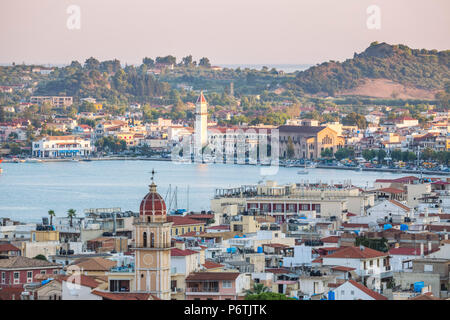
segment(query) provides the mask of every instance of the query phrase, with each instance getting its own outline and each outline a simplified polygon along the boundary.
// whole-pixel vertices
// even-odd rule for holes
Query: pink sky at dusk
[[[191,53],[196,61],[205,55],[214,64],[283,64],[318,63],[329,60],[343,60],[352,57],[354,52],[361,52],[373,41],[405,44],[413,48],[447,50],[450,46],[450,0],[226,0],[23,0],[2,0],[0,4],[0,62],[64,64],[76,59],[81,62],[92,55],[100,60],[117,58],[123,63],[140,63],[144,56],[153,57],[171,54],[179,58]],[[367,16],[366,9],[371,5],[378,5],[381,10],[381,30],[369,30],[366,25]],[[78,5],[81,10],[81,29],[69,30],[66,25],[69,15],[66,11],[69,5]]]

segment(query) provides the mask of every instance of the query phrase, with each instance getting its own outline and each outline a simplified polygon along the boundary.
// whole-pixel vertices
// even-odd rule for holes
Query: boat
[[[29,158],[25,159],[25,162],[28,163],[35,163],[42,162],[42,160],[38,159]]]
[[[301,175],[307,174],[309,173],[306,166],[306,162],[305,161],[304,168],[302,169],[297,171],[297,174],[303,174]]]
[[[0,174],[4,171],[2,170],[4,169],[0,168]],[[0,159],[0,165],[2,163],[3,159]]]

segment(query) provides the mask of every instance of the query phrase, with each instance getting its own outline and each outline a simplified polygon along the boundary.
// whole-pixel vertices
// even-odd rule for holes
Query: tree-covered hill
[[[297,74],[296,80],[287,86],[291,88],[295,87],[300,88],[306,93],[315,94],[323,92],[333,97],[338,91],[355,88],[363,83],[365,79],[387,79],[406,86],[430,90],[442,90],[447,82],[450,81],[450,50],[443,51],[420,49],[412,49],[404,45],[391,45],[384,43],[373,42],[365,51],[359,54],[355,53],[353,58],[342,62],[330,61],[310,68]]]

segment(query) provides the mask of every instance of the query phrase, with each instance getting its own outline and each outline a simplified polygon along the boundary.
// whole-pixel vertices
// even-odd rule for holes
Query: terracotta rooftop
[[[425,293],[412,298],[409,298],[409,300],[441,300],[441,299],[436,297],[431,293],[433,292],[427,292]]]
[[[111,268],[116,266],[118,264],[114,261],[110,260],[99,257],[96,257],[92,258],[83,258],[75,260],[71,265],[75,265],[84,270],[85,271],[110,271]]]
[[[410,208],[403,204],[395,200],[389,200],[391,203],[405,210],[406,211],[410,211]]]
[[[186,217],[172,216],[171,215],[167,216],[167,222],[173,222],[173,226],[189,225],[193,225],[204,224],[203,222],[193,219]]]
[[[320,240],[325,243],[338,243],[340,238],[339,236],[327,236],[329,237],[325,237],[321,239]]]
[[[30,268],[47,268],[49,267],[62,268],[62,266],[58,264],[49,262],[45,260],[34,259],[21,256],[16,256],[18,257],[11,257],[7,259],[0,259],[0,269],[7,269]]]
[[[388,300],[388,298],[368,288],[360,283],[357,282],[353,280],[352,280],[347,281],[349,282],[354,286],[362,291],[376,300]]]
[[[330,268],[333,270],[340,271],[348,272],[349,271],[355,270],[355,268],[348,267],[342,266],[335,266]]]
[[[5,243],[7,244],[0,244],[0,253],[4,252],[15,251],[21,251],[20,249],[9,243]]]
[[[205,263],[201,265],[207,269],[212,269],[224,267],[223,265],[209,260],[205,260]]]
[[[235,272],[199,272],[195,273],[191,273],[187,278],[186,276],[186,281],[197,281],[216,280],[234,280],[238,278],[240,274],[241,273]]]
[[[160,299],[153,295],[149,293],[134,293],[128,292],[120,293],[106,292],[95,290],[92,293],[92,294],[100,296],[104,298],[104,300],[160,300]]]
[[[101,283],[101,282],[97,280],[93,277],[80,274],[81,275],[76,275],[72,277],[68,275],[64,275],[58,276],[55,280],[60,282],[65,281],[65,282],[74,283],[79,280],[79,284],[82,286],[88,287],[93,289],[98,287]]]
[[[336,252],[329,255],[325,256],[325,258],[336,258],[359,259],[366,259],[379,257],[383,257],[388,255],[389,254],[385,253],[365,247],[359,248],[361,247],[349,246],[348,247],[344,247]]]
[[[199,252],[192,250],[188,249],[184,250],[182,250],[178,248],[172,248],[171,251],[171,255],[172,257],[177,256],[188,256],[194,254],[198,254]]]

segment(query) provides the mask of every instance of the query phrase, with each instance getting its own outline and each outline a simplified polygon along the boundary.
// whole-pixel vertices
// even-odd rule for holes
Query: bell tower
[[[202,148],[208,144],[208,140],[207,115],[207,102],[203,94],[203,91],[201,91],[196,103],[195,119],[194,136],[194,153],[196,156],[201,154]]]
[[[140,205],[140,216],[134,224],[135,276],[135,291],[150,293],[163,300],[170,300],[171,295],[170,280],[170,264],[171,230],[172,222],[167,222],[166,213],[166,205],[162,197],[157,192],[157,187],[154,181],[154,170],[152,170],[152,176],[148,194],[143,199]]]

